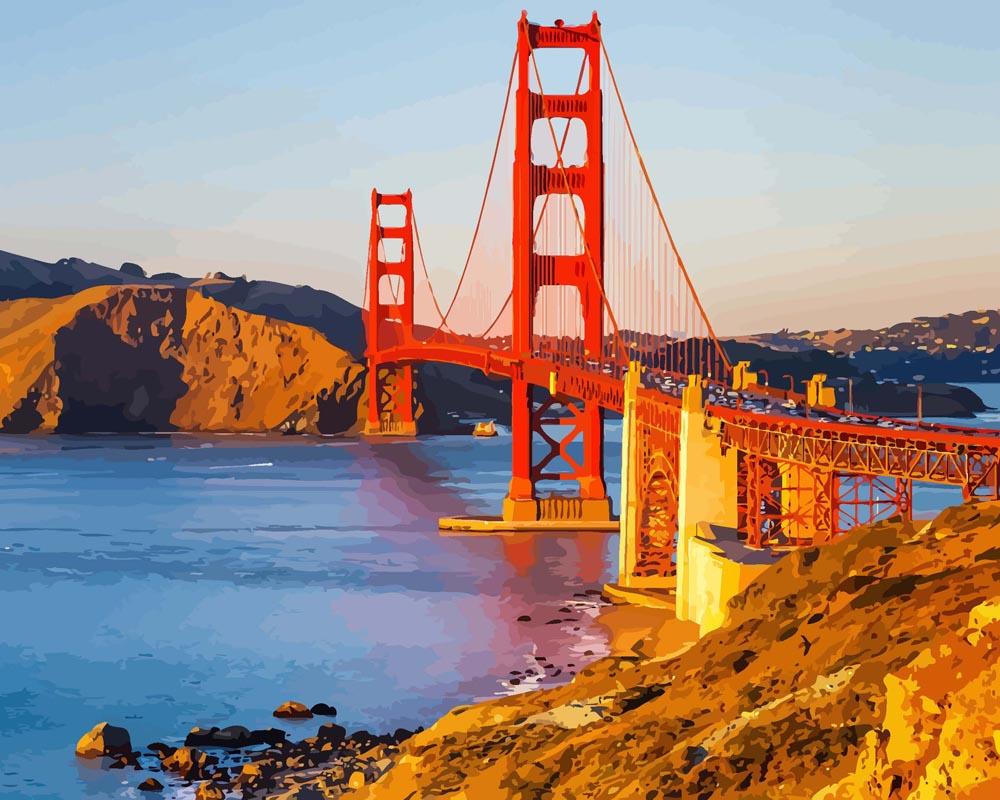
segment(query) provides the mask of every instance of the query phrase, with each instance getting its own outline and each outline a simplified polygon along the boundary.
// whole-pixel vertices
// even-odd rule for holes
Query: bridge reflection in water
[[[541,26],[521,17],[497,139],[473,236],[454,294],[447,304],[438,301],[424,256],[411,193],[373,193],[365,308],[369,386],[366,431],[373,436],[416,434],[414,365],[428,360],[464,365],[511,381],[512,445],[510,485],[499,518],[466,523],[467,527],[511,531],[621,528],[618,593],[636,599],[669,592],[680,618],[714,626],[725,600],[770,561],[760,553],[830,542],[849,528],[885,517],[910,515],[915,481],[959,486],[966,501],[1000,497],[998,432],[848,414],[835,406],[834,392],[818,374],[803,394],[769,388],[748,363],[731,364],[701,303],[666,221],[633,131],[595,14],[587,24]],[[603,417],[609,411],[624,414],[621,520],[614,519],[605,481]],[[518,558],[527,558],[528,545],[517,539],[506,546]],[[550,77],[565,83],[546,93]],[[541,69],[561,61],[573,69]],[[539,490],[555,485],[557,500]]]

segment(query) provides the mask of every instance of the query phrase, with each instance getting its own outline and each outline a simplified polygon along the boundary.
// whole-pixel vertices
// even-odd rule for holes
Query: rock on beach
[[[91,759],[123,755],[130,756],[132,752],[130,736],[127,729],[115,726],[107,722],[101,722],[80,738],[77,743],[75,752],[78,757]]]

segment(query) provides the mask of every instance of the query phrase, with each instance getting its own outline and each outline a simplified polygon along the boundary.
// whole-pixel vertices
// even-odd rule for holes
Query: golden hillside
[[[238,431],[290,430],[333,433],[356,428],[358,400],[363,390],[363,367],[312,329],[233,309],[192,290],[150,286],[100,286],[58,299],[22,299],[0,303],[0,429],[5,432],[163,430]]]
[[[464,799],[733,798],[899,798],[983,800],[1000,796],[1000,503],[952,508],[923,530],[902,523],[857,530],[832,546],[794,552],[773,566],[732,603],[727,624],[675,657],[608,658],[592,665],[567,686],[459,708],[406,742],[394,764],[374,783],[354,793],[326,775],[280,797],[348,797],[369,800],[410,800],[437,797]]]

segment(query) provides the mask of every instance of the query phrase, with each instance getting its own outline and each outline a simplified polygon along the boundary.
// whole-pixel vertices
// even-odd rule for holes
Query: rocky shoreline
[[[249,729],[243,726],[192,728],[181,747],[153,741],[143,749],[134,749],[127,729],[102,722],[81,737],[75,749],[78,758],[100,761],[101,767],[113,770],[130,769],[145,776],[134,784],[139,791],[153,795],[174,788],[195,786],[194,800],[223,800],[228,797],[255,800],[270,797],[338,797],[341,791],[358,789],[377,780],[396,761],[399,746],[415,732],[400,728],[393,733],[375,734],[362,730],[349,733],[344,727],[332,722],[321,723],[315,734],[294,742],[281,728]],[[278,719],[306,719],[336,716],[336,708],[320,702],[310,707],[291,700],[276,708],[273,715]],[[297,787],[306,782],[322,786],[322,790],[310,787],[297,792]]]
[[[157,740],[142,747],[134,747],[129,730],[102,721],[77,742],[76,755],[109,770],[130,770],[136,777],[125,782],[149,796],[193,796],[197,800],[278,800],[334,798],[372,784],[397,763],[403,744],[422,729],[375,733],[364,730],[350,731],[331,720],[339,714],[335,706],[320,701],[311,705],[289,699],[271,712],[275,720],[295,722],[297,728],[314,719],[318,724],[315,732],[300,739],[277,727],[251,729],[241,725],[192,727],[178,747]],[[595,607],[608,616],[611,649],[633,654],[642,649],[655,648],[662,619],[646,620],[641,611],[625,620],[620,616],[628,610],[608,604],[598,589],[585,589],[564,600],[558,609],[539,611],[546,624],[579,623],[579,613]],[[588,649],[581,652],[582,662],[535,654],[529,664],[497,678],[499,690],[510,695],[533,694],[537,690],[570,682],[589,661],[602,655]],[[668,650],[675,650],[677,636],[670,630]],[[533,617],[525,613],[517,621],[529,624]]]
[[[238,728],[193,730],[183,746],[166,753],[150,744],[151,756],[133,752],[126,731],[104,725],[84,737],[78,746],[80,756],[105,759],[109,768],[139,767],[150,757],[173,786],[195,787],[194,800],[318,800],[348,796],[373,800],[412,800],[429,797],[509,799],[571,797],[581,800],[665,800],[682,797],[895,798],[994,798],[1000,790],[1000,709],[995,688],[1000,682],[1000,502],[983,502],[949,508],[927,523],[896,519],[858,528],[826,546],[797,549],[775,563],[729,603],[723,625],[700,638],[692,638],[662,611],[659,643],[636,638],[638,625],[627,624],[632,640],[615,645],[609,655],[582,666],[571,683],[456,707],[425,730],[378,736],[325,722],[315,735],[294,743],[284,734]],[[314,716],[312,707],[287,702],[274,715]],[[252,747],[207,747],[251,740],[263,740]]]

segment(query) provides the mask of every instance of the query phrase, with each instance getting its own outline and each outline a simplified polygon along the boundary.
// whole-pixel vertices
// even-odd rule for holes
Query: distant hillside
[[[901,380],[968,381],[1000,381],[1000,310],[989,309],[937,316],[924,316],[879,329],[845,329],[791,332],[787,330],[735,338],[739,342],[759,345],[776,351],[795,352],[817,350],[828,354],[845,355],[855,362],[860,372],[875,371],[880,377]]]
[[[933,317],[920,317],[879,329],[845,329],[791,332],[787,330],[744,338],[777,349],[798,349],[813,348],[840,353],[855,353],[859,351],[876,349],[917,350],[933,355],[959,350],[970,350],[974,352],[991,352],[1000,345],[1000,310],[990,309]]]
[[[307,325],[316,329],[332,343],[359,358],[364,350],[364,338],[360,309],[337,295],[307,286],[293,286],[271,281],[249,281],[242,277],[234,278],[218,272],[200,279],[185,277],[172,273],[147,274],[141,266],[126,262],[118,270],[72,257],[49,264],[0,250],[0,300],[63,297],[93,286],[132,285],[153,285],[194,289],[227,305],[253,313],[263,314],[275,319]]]
[[[358,405],[364,388],[364,368],[348,354],[311,329],[230,308],[191,289],[147,286],[97,286],[60,298],[26,298],[0,303],[0,431],[20,434],[37,430],[70,432],[199,430],[204,431],[304,431],[336,433],[357,429]]]

